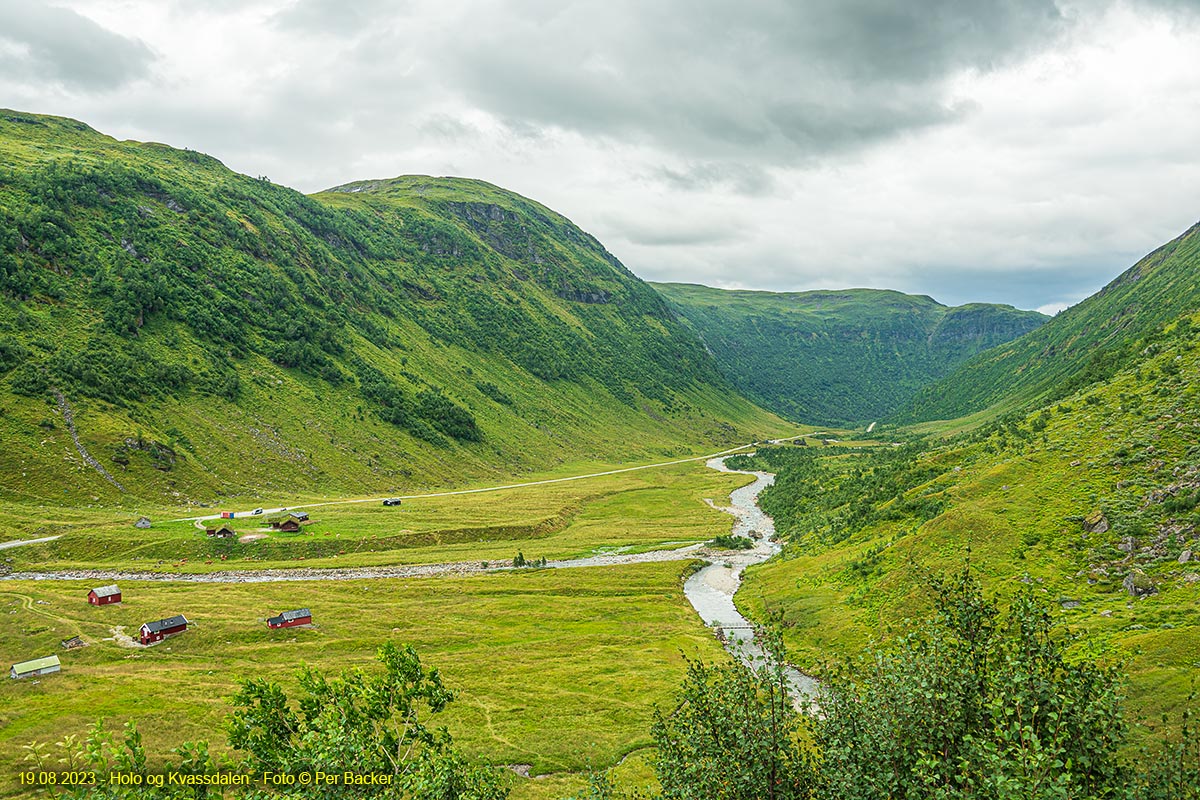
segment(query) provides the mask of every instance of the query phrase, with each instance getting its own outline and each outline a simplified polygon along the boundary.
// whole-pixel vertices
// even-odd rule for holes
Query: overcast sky
[[[118,138],[153,140],[208,152],[236,170],[310,192],[353,180],[415,173],[479,177],[544,202],[598,237],[642,278],[777,290],[870,286],[928,294],[945,303],[988,301],[1053,311],[1090,294],[1150,250],[1200,220],[1200,0],[1014,0],[1005,3],[976,0],[435,0],[0,0],[0,106],[74,117]]]

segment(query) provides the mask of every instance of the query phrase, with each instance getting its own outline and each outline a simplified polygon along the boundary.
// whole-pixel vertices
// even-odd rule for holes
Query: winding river
[[[727,467],[724,456],[707,460],[707,466],[718,471],[754,475],[756,481],[731,492],[729,507],[713,506],[734,516],[733,535],[751,538],[755,545],[749,550],[732,551],[718,562],[710,563],[688,578],[684,587],[686,597],[705,623],[721,636],[730,652],[751,666],[763,665],[767,657],[756,641],[751,623],[735,608],[734,596],[740,586],[742,574],[746,567],[763,562],[780,552],[781,547],[774,539],[775,531],[773,519],[757,505],[758,494],[775,481],[772,473],[733,470]],[[793,700],[797,706],[810,704],[816,699],[818,684],[815,679],[787,665],[785,669]]]

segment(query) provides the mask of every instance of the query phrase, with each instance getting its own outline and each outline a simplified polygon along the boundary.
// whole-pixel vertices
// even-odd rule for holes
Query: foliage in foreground
[[[301,693],[293,701],[279,684],[264,680],[248,679],[234,698],[235,709],[228,722],[229,745],[244,757],[227,759],[219,767],[225,772],[257,776],[267,772],[294,776],[324,774],[390,775],[390,785],[305,784],[301,781],[272,788],[267,794],[255,786],[236,797],[253,798],[282,794],[299,798],[404,798],[408,800],[501,800],[508,795],[495,771],[469,761],[455,751],[445,728],[430,728],[429,720],[453,701],[453,693],[443,685],[438,670],[424,668],[413,648],[389,643],[379,650],[382,674],[355,670],[332,678],[307,667],[299,675]],[[136,726],[128,722],[120,744],[97,722],[82,745],[70,737],[57,745],[62,756],[55,764],[43,743],[29,745],[27,758],[37,770],[91,770],[103,777],[117,772],[142,776],[133,786],[107,786],[60,789],[58,797],[97,800],[137,797],[201,799],[210,796],[208,785],[147,787],[151,774],[217,775],[219,765],[209,754],[207,742],[188,742],[172,750],[181,760],[152,773]],[[210,795],[223,796],[217,788]]]
[[[1051,625],[1049,614],[1028,593],[1017,598],[1004,613],[984,597],[976,579],[966,571],[935,584],[936,614],[904,637],[871,649],[837,673],[821,691],[819,716],[800,716],[785,699],[779,669],[752,669],[738,662],[717,666],[691,664],[676,711],[659,717],[652,731],[659,754],[656,769],[664,798],[675,800],[747,800],[763,798],[821,798],[825,800],[882,800],[886,798],[977,798],[981,800],[1095,798],[1146,800],[1200,798],[1200,741],[1184,717],[1182,741],[1162,742],[1155,750],[1129,748],[1122,710],[1122,682],[1118,667],[1068,658],[1069,637]],[[590,800],[621,796],[602,776],[591,786]],[[781,639],[768,637],[777,664],[782,656]]]

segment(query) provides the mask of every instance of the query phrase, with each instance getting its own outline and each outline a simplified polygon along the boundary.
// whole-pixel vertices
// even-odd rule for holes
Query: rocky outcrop
[[[68,428],[69,432],[80,455],[83,460],[109,482],[119,490],[124,491],[124,489],[95,458],[90,455],[79,438],[73,418],[73,412],[61,391],[55,388],[54,393],[57,399],[58,407]]]
[[[1157,593],[1158,589],[1152,578],[1140,570],[1135,569],[1126,575],[1122,585],[1125,591],[1133,597],[1138,598],[1148,596]]]
[[[1083,522],[1084,530],[1094,533],[1104,533],[1110,530],[1110,522],[1100,510],[1095,510],[1084,517]]]

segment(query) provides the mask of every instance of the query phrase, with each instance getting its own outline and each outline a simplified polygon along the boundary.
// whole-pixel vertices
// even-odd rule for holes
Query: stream
[[[774,474],[733,470],[725,466],[726,457],[718,457],[705,462],[708,467],[722,472],[755,475],[756,481],[733,491],[730,496],[731,507],[712,506],[735,516],[733,535],[751,538],[755,545],[749,550],[731,551],[718,562],[710,563],[687,579],[684,588],[686,597],[702,619],[725,643],[729,651],[751,667],[758,667],[766,662],[767,656],[755,640],[752,624],[735,608],[734,596],[740,586],[742,573],[747,566],[764,562],[780,552],[782,546],[774,541],[775,531],[773,519],[759,508],[757,501],[759,493],[774,482]],[[789,666],[784,667],[794,703],[799,707],[811,704],[817,696],[818,681]]]

